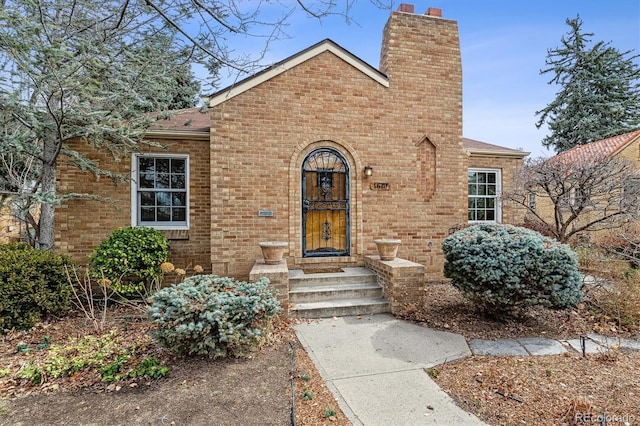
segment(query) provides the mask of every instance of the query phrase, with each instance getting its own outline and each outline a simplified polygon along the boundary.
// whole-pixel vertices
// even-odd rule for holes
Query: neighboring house
[[[21,222],[16,219],[14,213],[10,200],[4,200],[4,203],[0,205],[0,244],[19,241],[20,240]]]
[[[167,145],[166,149],[133,154],[130,162],[113,163],[106,154],[94,152],[89,155],[116,172],[132,174],[131,187],[113,186],[110,182],[97,181],[87,174],[60,164],[57,186],[61,192],[97,193],[110,199],[106,202],[74,200],[56,209],[56,248],[82,261],[117,226],[153,226],[163,230],[172,241],[171,259],[180,266],[200,264],[214,273],[246,279],[260,254],[259,241],[287,241],[289,269],[307,266],[362,266],[365,256],[376,253],[375,238],[401,238],[400,257],[422,264],[427,278],[441,279],[443,262],[441,244],[452,228],[475,221],[514,222],[523,215],[500,206],[499,195],[527,153],[462,138],[462,74],[457,22],[442,18],[439,9],[431,9],[424,15],[413,13],[413,5],[400,5],[400,10],[392,13],[384,29],[379,70],[327,39],[211,96],[206,115],[195,109],[182,110],[169,120],[158,121],[145,137]]]
[[[15,201],[8,195],[6,198],[0,201],[0,244],[15,242],[23,242],[28,243],[33,240],[34,232],[32,227],[27,227],[28,222],[20,206],[16,205]],[[38,206],[34,206],[30,210],[31,217],[37,220],[39,212]]]
[[[578,164],[591,164],[605,158],[619,158],[631,163],[640,172],[640,130],[636,130],[583,145],[577,145],[547,160],[551,164],[557,162],[561,165],[555,172],[567,173]],[[625,203],[625,199],[633,196],[636,200],[640,194],[640,182],[636,179],[628,179],[622,185],[618,185],[617,191],[597,190],[595,195],[585,203],[585,209],[577,220],[571,223],[571,228],[576,229],[585,223],[601,217],[605,214],[615,213]],[[565,219],[571,214],[572,207],[578,207],[582,196],[578,187],[580,180],[567,179],[565,183],[568,190],[565,203],[559,204]],[[529,198],[530,205],[540,217],[544,218],[547,223],[553,223],[554,213],[554,205],[547,196],[540,195],[536,197],[532,194]],[[622,216],[619,220],[603,226],[603,229],[619,226],[627,222],[627,216]],[[529,212],[527,221],[532,224],[532,216]],[[637,201],[630,199],[626,201],[637,204]],[[553,165],[549,169],[554,170]],[[598,171],[602,173],[607,171]]]
[[[556,158],[560,158],[569,163],[574,163],[584,158],[593,157],[605,157],[614,156],[635,162],[640,167],[640,129],[630,132],[582,145],[578,145],[557,155]]]

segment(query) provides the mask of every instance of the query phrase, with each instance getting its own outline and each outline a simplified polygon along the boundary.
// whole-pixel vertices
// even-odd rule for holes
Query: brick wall
[[[56,208],[55,217],[55,230],[56,250],[69,254],[80,264],[86,264],[88,256],[115,228],[131,226],[131,185],[129,181],[115,184],[109,179],[103,177],[98,180],[91,174],[63,164],[65,159],[61,159],[58,166],[57,184],[59,193],[79,193],[94,194],[103,197],[102,201],[86,200],[72,200]],[[209,152],[207,140],[158,140],[162,143],[168,145],[167,149],[149,150],[145,152],[188,154],[190,167],[190,228],[188,232],[165,232],[171,238],[180,238],[171,241],[170,259],[178,267],[200,264],[205,270],[210,270],[209,221],[209,204],[210,200],[209,179]],[[85,142],[77,141],[72,146],[100,163],[102,167],[119,174],[130,175],[131,157],[116,162],[105,153],[91,150]]]
[[[391,302],[391,312],[394,314],[402,314],[410,305],[418,306],[422,306],[424,302],[425,276],[424,266],[420,264],[397,258],[391,261],[381,261],[377,255],[365,256],[365,266],[375,272],[376,272],[379,284],[383,287],[385,296]]]
[[[471,155],[469,159],[468,168],[480,168],[497,169],[501,170],[502,186],[502,193],[507,193],[513,190],[514,178],[515,174],[519,171],[523,164],[521,159],[515,158],[492,156],[475,156]],[[518,225],[523,223],[526,210],[523,206],[519,206],[515,203],[503,200],[501,205],[502,207],[502,223]]]
[[[173,240],[171,255],[177,265],[195,264],[210,265],[213,273],[247,279],[260,254],[259,241],[286,241],[289,246],[287,262],[291,269],[310,264],[364,265],[364,256],[376,253],[375,238],[401,238],[399,257],[422,264],[427,278],[439,279],[442,275],[441,243],[452,226],[467,222],[467,167],[489,167],[484,160],[469,159],[462,146],[462,76],[457,23],[447,19],[404,11],[393,12],[384,30],[380,66],[387,78],[374,77],[328,49],[234,96],[227,96],[210,109],[210,142],[197,140],[171,140],[169,152],[190,154],[190,228],[187,240]],[[349,255],[336,258],[302,258],[301,167],[307,155],[324,146],[338,151],[349,164],[351,222]],[[130,225],[131,198],[129,182],[114,187],[107,179],[96,181],[88,174],[61,165],[58,178],[60,191],[98,193],[110,201],[73,201],[56,209],[56,244],[59,249],[74,256],[80,263],[116,227]],[[97,152],[90,155],[120,173],[129,173],[130,161],[115,163]],[[493,163],[508,171],[513,164],[496,159]],[[372,177],[362,175],[365,164],[374,168]],[[371,183],[386,183],[388,190],[376,190]],[[274,213],[269,217],[259,216],[260,209]],[[79,142],[76,148],[87,151]]]
[[[640,171],[640,138],[637,138],[621,149],[612,154],[617,158],[627,161],[635,165],[636,169]],[[536,202],[536,211],[540,216],[544,218],[547,223],[553,223],[554,205],[548,197],[542,196],[538,196]],[[571,226],[576,227],[580,226],[588,220],[591,221],[598,217],[602,214],[586,213],[583,212],[578,219],[575,220]],[[609,222],[613,224],[612,228],[627,226],[633,227],[638,225],[637,221],[632,221],[630,224],[625,216],[618,221]],[[612,232],[608,229],[602,230],[587,231],[581,235],[586,238],[596,238],[600,235]]]
[[[382,68],[388,77],[389,87],[380,84],[329,51],[320,54],[212,108],[211,156],[212,160],[211,256],[214,272],[245,278],[260,255],[258,241],[281,240],[289,242],[289,268],[309,262],[353,262],[363,264],[363,255],[376,253],[374,240],[378,238],[401,238],[402,243],[400,256],[425,265],[427,273],[440,276],[443,262],[440,245],[452,225],[466,220],[466,158],[462,146],[462,105],[461,68],[457,22],[413,13],[393,12],[385,29]],[[301,166],[307,154],[320,147],[330,147],[340,152],[349,162],[351,185],[351,256],[347,259],[303,259],[301,243]],[[370,182],[388,182],[390,191],[370,190]],[[365,165],[373,167],[373,176],[365,178],[362,172]],[[273,211],[273,217],[257,217],[260,209]]]
[[[11,242],[16,242],[20,240],[20,232],[23,226],[19,220],[14,215],[10,199],[6,199],[0,207],[0,244],[3,244]]]

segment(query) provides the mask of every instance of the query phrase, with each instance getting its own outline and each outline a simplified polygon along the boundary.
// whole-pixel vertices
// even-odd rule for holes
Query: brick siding
[[[56,250],[69,254],[80,264],[86,264],[88,255],[114,230],[119,227],[131,226],[131,181],[114,183],[104,176],[97,181],[91,173],[66,165],[60,160],[57,175],[59,193],[83,193],[99,195],[103,200],[72,200],[56,208],[55,217],[55,230]],[[159,142],[170,146],[166,150],[158,149],[144,152],[183,154],[189,154],[190,176],[190,228],[188,233],[167,231],[166,235],[177,239],[171,241],[170,260],[178,267],[194,266],[198,264],[210,271],[209,220],[210,191],[209,186],[209,153],[207,140],[160,140]],[[71,147],[84,153],[90,158],[100,162],[101,166],[115,173],[129,176],[131,167],[131,156],[117,163],[105,153],[92,150],[84,142],[76,141]]]
[[[467,167],[480,164],[467,156],[462,143],[462,75],[457,22],[437,17],[398,11],[392,13],[384,30],[380,67],[388,80],[388,87],[328,49],[210,108],[210,141],[174,141],[169,153],[189,153],[191,170],[189,239],[172,242],[172,260],[178,264],[207,264],[214,273],[246,280],[260,254],[259,241],[286,241],[289,245],[287,262],[290,269],[309,264],[363,265],[365,256],[376,254],[375,238],[401,238],[400,257],[424,265],[425,276],[438,280],[442,275],[441,243],[451,227],[467,221]],[[334,258],[302,258],[301,167],[308,153],[326,146],[339,152],[349,164],[351,218],[349,256]],[[56,240],[58,248],[81,260],[116,227],[130,225],[131,196],[128,182],[115,187],[104,178],[98,182],[88,174],[60,165],[59,190],[98,193],[111,201],[72,201],[56,210]],[[114,163],[101,154],[91,155],[121,173],[127,173],[131,162]],[[519,160],[495,161],[507,170]],[[370,183],[387,183],[388,190],[371,189]],[[365,178],[363,171],[365,164],[373,167],[373,175]],[[270,217],[259,216],[259,209],[274,212]]]
[[[351,261],[362,264],[364,255],[375,253],[375,238],[402,238],[402,256],[425,265],[428,273],[441,275],[442,260],[440,244],[450,226],[466,219],[466,157],[462,145],[461,68],[457,26],[454,21],[408,13],[394,12],[385,28],[382,68],[389,78],[389,87],[384,87],[330,52],[325,52],[212,108],[211,158],[225,159],[212,164],[212,236],[212,264],[215,272],[245,277],[260,254],[257,242],[265,240],[283,240],[289,243],[289,268],[303,263],[301,241],[301,166],[306,156],[316,148],[331,147],[340,152],[349,162],[351,185]],[[390,191],[370,190],[370,182],[384,182],[390,184]],[[258,209],[273,210],[273,218],[258,217]],[[373,166],[373,176],[365,178],[362,171],[365,165]],[[434,178],[438,189],[432,188]],[[337,259],[325,258],[326,263]]]

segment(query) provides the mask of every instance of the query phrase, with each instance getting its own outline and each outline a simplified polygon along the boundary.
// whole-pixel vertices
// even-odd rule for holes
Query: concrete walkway
[[[425,369],[471,355],[498,356],[529,356],[561,354],[571,350],[582,352],[582,347],[589,354],[606,352],[610,348],[623,348],[640,351],[640,339],[615,339],[595,334],[565,341],[534,337],[528,338],[492,340],[471,339],[468,343],[460,334],[438,331],[397,319],[387,313],[360,317],[343,317],[315,320],[294,325],[297,336],[340,405],[341,409],[354,425],[376,426],[453,425],[485,425],[477,417],[460,409],[449,396],[432,381]]]
[[[449,396],[432,381],[425,370],[436,365],[471,355],[464,336],[433,330],[395,318],[387,314],[360,317],[344,317],[316,320],[295,325],[296,334],[346,415],[353,425],[379,426],[450,425],[485,425],[476,417],[460,409]]]

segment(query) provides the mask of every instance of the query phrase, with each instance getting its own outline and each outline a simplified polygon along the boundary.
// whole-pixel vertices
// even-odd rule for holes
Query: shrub
[[[626,261],[633,269],[640,269],[640,230],[636,227],[631,227],[626,229],[612,231],[600,235],[597,241],[598,246],[607,252],[616,256],[619,260]]]
[[[155,280],[161,272],[160,265],[167,260],[170,244],[166,237],[158,230],[146,227],[129,227],[127,228],[118,228],[109,235],[108,239],[104,241],[97,247],[89,258],[90,274],[93,279],[100,280],[104,278],[110,280],[110,287],[121,295],[135,295],[141,293],[144,288]]]
[[[598,304],[600,309],[603,314],[617,322],[619,326],[640,325],[640,271],[637,269],[630,269],[624,274],[614,279],[612,283],[606,287],[606,292],[601,296]]]
[[[269,280],[263,277],[254,283],[241,282],[212,275],[198,275],[186,279],[180,284],[163,289],[152,296],[152,305],[148,310],[149,318],[158,326],[154,336],[161,345],[168,348],[181,355],[202,355],[225,356],[255,343],[268,325],[270,319],[278,313],[281,309],[277,300],[268,288]]]
[[[488,312],[503,314],[519,313],[530,306],[540,306],[561,309],[575,305],[581,300],[582,294],[580,290],[582,282],[578,267],[577,255],[567,246],[531,230],[508,225],[480,224],[455,233],[443,240],[443,249],[445,256],[444,275],[452,280],[452,284],[462,291],[463,295]]]
[[[139,361],[142,350],[146,346],[145,340],[137,340],[131,344],[126,344],[125,339],[114,330],[99,336],[87,335],[76,338],[69,338],[65,343],[52,345],[45,356],[25,363],[15,376],[26,379],[35,384],[41,384],[51,379],[62,377],[68,377],[82,371],[93,371],[99,373],[103,382],[114,382],[130,378],[143,377],[154,379],[166,376],[168,372],[168,367],[160,365],[157,359],[148,356]]]
[[[28,329],[36,325],[45,315],[62,313],[69,308],[70,291],[65,272],[65,266],[74,264],[72,260],[68,257],[51,252],[38,250],[21,243],[0,244],[0,330],[13,329]]]

